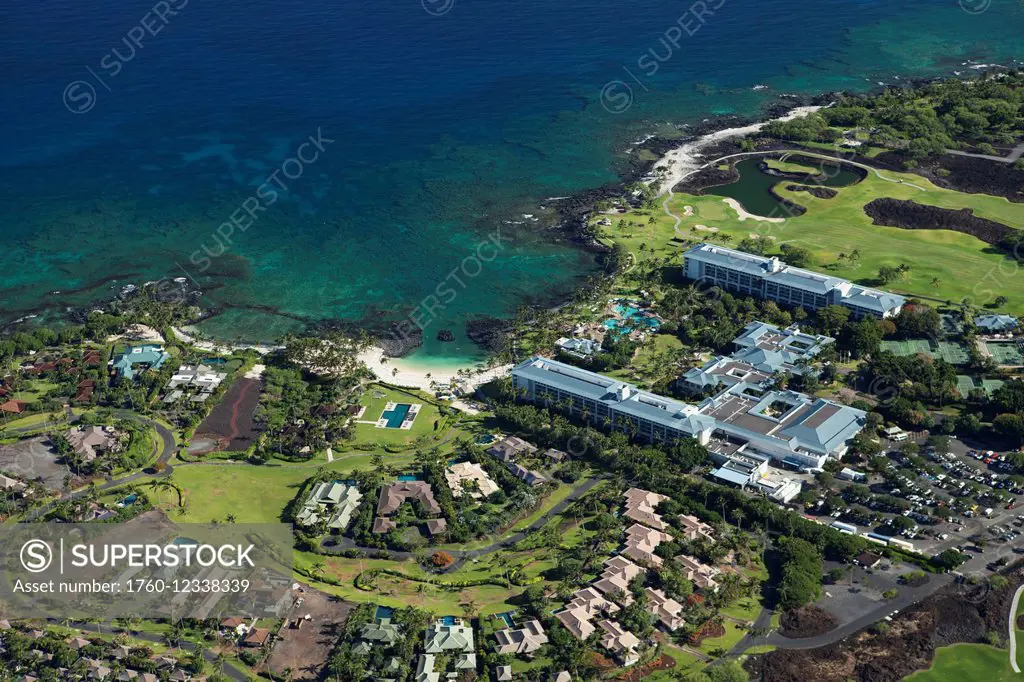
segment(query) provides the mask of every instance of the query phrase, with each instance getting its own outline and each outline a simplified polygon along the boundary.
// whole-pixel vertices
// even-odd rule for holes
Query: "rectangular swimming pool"
[[[411,404],[401,403],[395,405],[392,410],[382,412],[381,418],[386,420],[386,428],[400,428],[411,408]]]

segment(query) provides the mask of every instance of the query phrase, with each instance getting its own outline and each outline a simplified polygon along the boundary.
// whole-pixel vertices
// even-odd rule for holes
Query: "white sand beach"
[[[482,366],[460,366],[458,362],[450,365],[425,365],[409,359],[388,357],[382,348],[371,346],[359,354],[359,359],[381,380],[388,383],[430,391],[436,388],[457,385],[468,392],[483,384],[508,373],[512,365],[505,365],[489,368]]]
[[[653,181],[660,181],[659,196],[663,195],[687,176],[702,167],[706,162],[702,153],[704,149],[724,140],[757,132],[770,121],[764,121],[746,126],[726,129],[709,134],[683,144],[679,147],[668,152],[653,165],[652,172],[656,177]],[[805,106],[795,108],[785,115],[772,120],[784,121],[805,116],[822,108],[818,106]]]

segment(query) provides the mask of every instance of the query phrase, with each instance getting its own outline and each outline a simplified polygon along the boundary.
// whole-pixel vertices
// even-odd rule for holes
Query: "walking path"
[[[1024,584],[1016,589],[1011,605],[1009,616],[1009,649],[1010,663],[1015,673],[1022,673],[1017,661],[1016,647],[1017,643],[1016,630],[1016,616],[1019,606],[1020,599],[1024,593]]]
[[[946,149],[947,153],[955,155],[988,160],[1004,163],[1013,163],[1019,159],[1024,155],[1024,143],[1021,143],[1012,149],[1008,156],[1000,156],[967,152],[959,150],[954,150]]]

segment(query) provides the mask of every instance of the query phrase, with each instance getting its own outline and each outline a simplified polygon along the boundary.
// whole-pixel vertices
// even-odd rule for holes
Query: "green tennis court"
[[[996,363],[1000,365],[1024,365],[1024,357],[1019,344],[1014,342],[1004,343],[987,342],[986,345]]]

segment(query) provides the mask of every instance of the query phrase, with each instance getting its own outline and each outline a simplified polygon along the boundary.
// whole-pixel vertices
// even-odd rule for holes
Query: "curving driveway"
[[[112,489],[143,478],[159,478],[168,476],[173,472],[173,468],[169,463],[170,458],[174,454],[176,446],[176,440],[173,433],[165,427],[152,419],[127,411],[120,410],[115,412],[118,417],[134,421],[154,429],[158,435],[160,442],[154,445],[154,449],[159,450],[157,462],[163,465],[162,471],[150,475],[141,470],[119,478],[108,477],[104,483],[95,489],[101,491]],[[33,510],[25,517],[24,521],[32,521],[38,518],[50,510],[56,505],[56,500]],[[71,493],[59,501],[68,501],[76,499],[92,492],[87,487]]]

